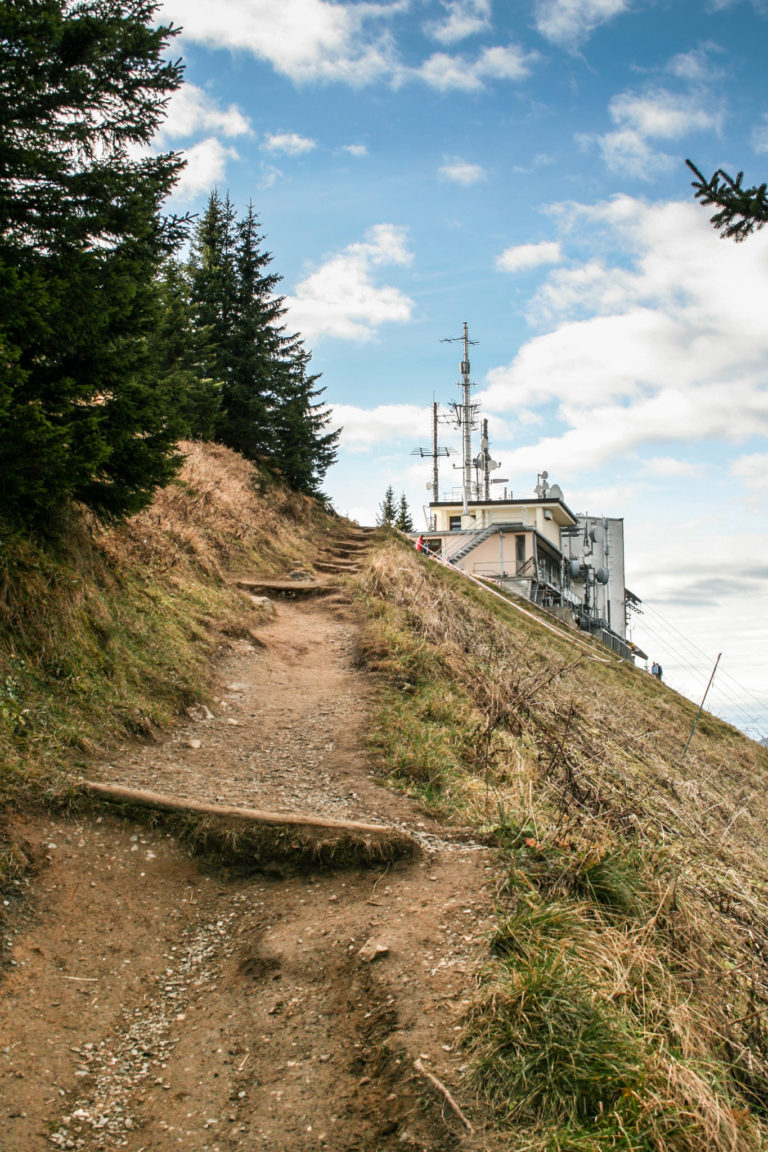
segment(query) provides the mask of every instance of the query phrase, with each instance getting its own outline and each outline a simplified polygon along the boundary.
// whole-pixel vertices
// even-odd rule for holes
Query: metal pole
[[[438,472],[438,403],[433,401],[433,500],[439,503]]]
[[[464,488],[463,505],[463,514],[468,515],[468,502],[471,497],[472,481],[471,432],[470,375],[468,325],[465,321],[463,327],[464,356],[461,366],[463,393],[463,411],[462,415]]]
[[[716,672],[722,653],[719,653],[700,704],[681,758],[681,764],[684,759],[694,733],[708,693]]]
[[[483,497],[485,501],[490,501],[490,459],[488,443],[488,420],[484,418],[482,428],[482,438],[481,442],[483,459],[484,489]]]

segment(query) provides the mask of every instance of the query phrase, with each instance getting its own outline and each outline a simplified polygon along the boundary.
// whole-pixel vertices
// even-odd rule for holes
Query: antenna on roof
[[[449,457],[453,449],[438,446],[438,403],[433,401],[433,423],[432,446],[431,453],[419,447],[413,450],[410,454],[425,458],[431,458],[433,462],[433,480],[427,484],[428,489],[432,488],[432,501],[439,501],[438,468],[438,461],[441,456]]]
[[[452,338],[445,338],[440,342],[452,342],[463,341],[464,355],[460,365],[462,380],[460,386],[462,390],[462,403],[452,405],[457,425],[462,430],[463,452],[463,511],[466,516],[468,510],[468,503],[472,495],[472,469],[473,463],[471,441],[471,433],[476,424],[477,405],[470,403],[470,390],[473,385],[470,380],[469,346],[478,342],[469,340],[467,322],[463,322],[463,336]]]
[[[490,500],[490,472],[501,466],[498,462],[492,459],[489,452],[488,419],[483,419],[482,427],[481,450],[475,460],[475,465],[478,471],[483,473],[483,498],[486,502]]]

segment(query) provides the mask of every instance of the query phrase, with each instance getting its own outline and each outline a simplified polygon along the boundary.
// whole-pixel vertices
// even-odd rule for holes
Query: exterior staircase
[[[472,536],[456,551],[446,558],[451,563],[457,563],[467,555],[477,546],[492,535],[498,533],[499,529],[499,525],[495,524],[489,526]]]

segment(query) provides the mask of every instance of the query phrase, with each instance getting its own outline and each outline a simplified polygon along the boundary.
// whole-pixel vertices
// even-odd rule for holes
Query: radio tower
[[[463,341],[464,353],[461,365],[462,382],[458,386],[462,388],[462,402],[452,404],[456,426],[462,430],[463,482],[463,514],[468,514],[468,502],[472,497],[473,482],[472,477],[473,461],[471,443],[471,433],[476,424],[476,416],[477,406],[470,402],[470,390],[472,386],[470,378],[469,346],[478,342],[469,340],[467,322],[463,322],[463,337],[447,338],[442,342]]]

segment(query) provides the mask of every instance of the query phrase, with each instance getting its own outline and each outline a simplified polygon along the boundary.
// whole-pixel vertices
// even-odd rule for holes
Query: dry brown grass
[[[157,493],[152,505],[121,526],[106,530],[101,537],[103,547],[115,564],[126,562],[150,566],[157,574],[173,580],[193,566],[215,580],[223,581],[235,574],[265,575],[313,559],[317,552],[319,534],[329,529],[330,522],[312,499],[284,489],[234,451],[220,445],[182,442],[179,446],[185,460],[178,478]]]
[[[577,918],[564,942],[551,924],[539,937],[539,957],[558,939],[557,985],[585,990],[589,1002],[610,1008],[611,1029],[630,1027],[643,1046],[644,1078],[604,1130],[604,1145],[591,1143],[588,1131],[571,1132],[552,1148],[745,1149],[761,1147],[761,1116],[768,1116],[768,911],[768,752],[713,716],[704,717],[684,763],[682,755],[696,706],[608,653],[557,636],[395,542],[373,554],[359,590],[371,609],[369,637],[362,648],[399,698],[382,719],[379,747],[395,746],[401,765],[408,757],[403,716],[410,708],[424,726],[426,703],[439,695],[463,701],[451,716],[442,714],[443,744],[462,749],[462,771],[452,770],[449,789],[439,798],[499,838],[511,877],[498,899],[503,915],[530,899],[524,922],[565,900]],[[475,1037],[506,1026],[497,1012],[500,978],[517,1013],[519,1000],[506,981],[541,977],[532,958],[530,972],[496,959],[491,965],[474,1030]],[[397,652],[408,654],[409,670],[399,673]],[[416,740],[409,737],[414,764],[423,756]],[[618,1131],[631,1113],[633,1138]],[[540,1132],[531,1147],[550,1147]],[[397,677],[411,685],[404,695]]]
[[[233,452],[218,446],[184,443],[185,464],[178,478],[157,494],[151,506],[125,523],[103,528],[84,512],[73,517],[67,534],[53,546],[25,539],[6,541],[0,554],[0,802],[11,803],[65,788],[72,775],[81,775],[87,759],[127,734],[149,734],[195,700],[205,698],[210,670],[209,654],[230,636],[247,635],[260,617],[250,598],[233,587],[235,575],[283,571],[311,561],[337,526],[315,502],[286,491]]]

